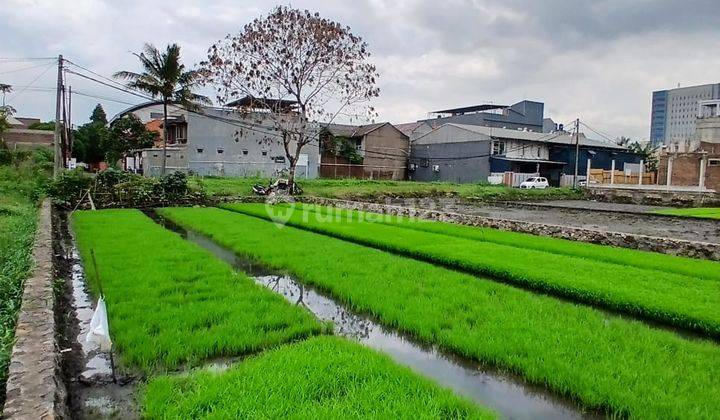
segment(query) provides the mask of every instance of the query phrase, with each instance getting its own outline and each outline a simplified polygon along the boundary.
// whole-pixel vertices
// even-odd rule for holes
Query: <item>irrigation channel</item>
[[[98,345],[85,341],[96,302],[90,296],[82,264],[68,225],[68,213],[54,212],[53,217],[55,265],[57,276],[65,280],[63,290],[58,297],[57,324],[60,330],[58,340],[61,350],[61,367],[68,395],[68,408],[70,418],[139,418],[138,405],[135,397],[137,378],[126,373],[114,372],[110,353],[101,351]]]
[[[586,411],[571,401],[562,398],[540,387],[529,384],[517,376],[498,371],[466,358],[423,344],[404,334],[384,327],[370,317],[355,313],[337,302],[331,297],[284,274],[238,255],[203,235],[184,228],[164,218],[153,211],[146,211],[147,215],[166,228],[179,234],[184,238],[202,247],[240,271],[252,277],[257,283],[278,293],[294,304],[301,305],[321,320],[333,322],[335,334],[347,337],[386,354],[396,361],[456,392],[494,410],[504,418],[517,419],[558,419],[601,418],[600,414]]]

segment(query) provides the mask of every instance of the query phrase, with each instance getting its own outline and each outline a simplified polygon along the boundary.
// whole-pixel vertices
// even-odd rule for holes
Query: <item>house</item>
[[[544,133],[525,130],[515,130],[476,125],[454,124],[445,124],[414,140],[412,144],[409,165],[409,179],[421,181],[476,182],[495,182],[505,174],[511,172],[520,175],[511,183],[518,184],[526,177],[535,175],[547,177],[551,185],[558,186],[567,182],[567,178],[575,173],[575,138],[573,134],[563,131]],[[579,146],[578,175],[586,174],[588,159],[594,169],[622,168],[625,163],[637,163],[641,158],[623,146],[591,139],[581,133],[578,137]]]
[[[12,150],[17,149],[27,149],[45,147],[53,147],[54,141],[54,131],[30,129],[29,127],[36,123],[41,123],[40,119],[32,118],[26,118],[10,116],[6,119],[11,127],[1,134],[2,140],[8,148]]]
[[[350,125],[330,124],[322,128],[321,135],[321,160],[320,173],[321,177],[332,178],[352,177],[359,178],[402,180],[406,178],[407,161],[410,149],[408,136],[390,123],[380,123],[356,126]]]
[[[281,135],[271,118],[267,109],[261,104],[242,99],[220,107],[202,107],[197,110],[189,110],[174,104],[168,106],[168,142],[166,152],[166,167],[168,171],[187,171],[201,175],[239,177],[249,176],[276,177],[289,166],[281,139]],[[163,157],[163,147],[161,139],[151,148],[131,153],[125,163],[126,170],[137,171],[153,177],[161,172]],[[311,143],[304,146],[296,168],[296,176],[304,178],[317,178],[319,170],[319,126],[313,125],[306,134],[312,138]],[[125,110],[112,119],[110,124],[119,117],[132,113],[145,123],[147,128],[163,133],[164,127],[162,102],[154,101],[135,106]],[[290,143],[290,149],[294,151],[295,145]]]
[[[701,102],[700,111],[696,119],[692,140],[688,142],[685,148],[673,147],[665,147],[661,149],[658,166],[658,184],[670,187],[675,186],[696,187],[700,190],[709,190],[720,191],[720,100]]]

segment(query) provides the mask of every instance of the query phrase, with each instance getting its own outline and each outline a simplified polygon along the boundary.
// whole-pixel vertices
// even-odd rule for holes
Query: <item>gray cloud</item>
[[[548,0],[505,0],[501,2],[487,0],[405,1],[371,0],[332,2],[311,0],[293,2],[293,6],[311,9],[351,27],[369,43],[381,73],[381,96],[376,102],[382,118],[402,123],[424,117],[426,112],[443,107],[483,102],[510,103],[526,98],[545,101],[547,115],[564,122],[578,117],[612,135],[627,135],[638,138],[648,137],[650,91],[674,86],[716,82],[717,75],[706,70],[720,67],[720,60],[714,52],[720,47],[720,18],[716,0],[674,1],[670,0],[604,1]],[[3,0],[0,16],[3,27],[0,57],[53,56],[59,53],[106,76],[120,69],[137,69],[136,59],[130,54],[149,41],[159,45],[177,41],[183,47],[183,58],[188,66],[203,59],[208,46],[271,8],[267,2],[222,0],[211,2],[184,0],[129,1],[75,0]],[[54,106],[53,92],[29,89],[16,97],[13,104],[21,114],[52,118]],[[46,69],[39,67],[25,71],[5,73],[39,63],[0,62],[0,82],[24,86]],[[74,90],[133,103],[140,100],[71,76]],[[98,100],[78,96],[73,109],[81,123]],[[52,87],[55,79],[52,69],[36,81],[33,87]],[[110,115],[124,108],[124,104],[102,101]]]

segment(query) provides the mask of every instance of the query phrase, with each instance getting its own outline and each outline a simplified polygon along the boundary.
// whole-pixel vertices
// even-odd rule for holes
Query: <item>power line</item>
[[[42,64],[36,65],[7,71],[1,72],[0,71],[0,75],[15,73],[32,69],[42,67],[43,67],[47,64]]]
[[[44,60],[55,60],[58,58],[56,57],[4,57],[0,57],[0,61],[9,62],[23,62],[27,61]]]
[[[29,85],[22,89],[10,98],[7,102],[10,102],[26,91],[29,88],[33,86],[35,82],[36,82],[44,75],[54,66],[54,63],[52,63],[46,67],[44,71],[43,71],[31,81]]]

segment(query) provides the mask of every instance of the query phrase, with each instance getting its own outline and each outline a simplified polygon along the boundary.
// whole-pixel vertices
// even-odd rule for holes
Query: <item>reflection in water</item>
[[[283,274],[241,257],[204,236],[192,231],[188,231],[151,213],[155,220],[212,253],[237,269],[253,276],[256,282],[280,294],[290,301],[306,308],[322,321],[332,321],[337,335],[351,338],[363,344],[387,354],[396,361],[473,400],[492,409],[505,418],[518,419],[561,419],[599,417],[591,413],[585,413],[574,404],[560,399],[540,387],[530,386],[517,377],[489,369],[474,361],[441,351],[435,347],[422,344],[405,335],[383,327],[370,318],[353,313],[312,287],[304,285]]]

